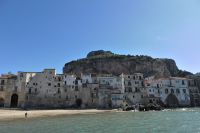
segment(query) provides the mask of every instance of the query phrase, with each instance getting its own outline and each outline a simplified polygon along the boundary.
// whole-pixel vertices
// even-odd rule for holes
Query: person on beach
[[[28,113],[26,111],[25,116],[26,119],[28,117]]]

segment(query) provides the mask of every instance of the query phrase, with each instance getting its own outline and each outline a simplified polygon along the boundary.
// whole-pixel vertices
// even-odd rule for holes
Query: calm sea
[[[188,109],[183,109],[169,110],[157,112],[134,112],[112,113],[93,114],[85,115],[81,115],[63,116],[47,118],[41,118],[22,120],[18,120],[6,122],[0,122],[0,133],[168,133],[166,132],[173,133],[200,133],[200,108],[190,108]]]

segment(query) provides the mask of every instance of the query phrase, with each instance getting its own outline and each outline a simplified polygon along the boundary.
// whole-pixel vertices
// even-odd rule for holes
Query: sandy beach
[[[25,119],[41,117],[50,117],[62,115],[67,115],[84,114],[92,114],[108,112],[114,112],[114,110],[100,110],[94,109],[78,110],[63,110],[65,109],[61,110],[62,109],[56,110],[32,110],[26,111],[22,110],[12,110],[4,109],[0,109],[0,121],[10,120],[21,119]],[[27,112],[27,118],[25,118],[25,113]]]

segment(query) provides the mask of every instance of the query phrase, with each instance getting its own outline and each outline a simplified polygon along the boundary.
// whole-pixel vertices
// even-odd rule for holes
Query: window
[[[157,84],[157,88],[159,88],[159,84]]]
[[[51,83],[48,83],[48,86],[51,86]]]
[[[139,92],[139,90],[136,86],[135,88],[135,92]]]
[[[186,93],[186,89],[183,89],[183,93]]]
[[[153,102],[150,98],[149,103],[153,103]]]
[[[75,86],[75,91],[78,91],[78,86]]]
[[[3,86],[1,86],[0,91],[3,91],[4,90]]]
[[[172,95],[174,92],[174,90],[172,88],[171,91]]]
[[[133,99],[135,97],[133,94]]]
[[[143,95],[141,95],[141,98],[143,98]]]
[[[59,87],[57,93],[60,94],[61,92],[60,93],[60,89]]]
[[[60,87],[60,83],[58,83],[57,86]]]
[[[128,85],[129,86],[131,86],[131,82],[129,80]]]
[[[142,80],[141,85],[144,86],[144,82]]]
[[[128,88],[128,92],[132,92],[132,88]]]
[[[4,85],[5,84],[5,80],[1,80],[1,85]]]
[[[168,89],[165,89],[165,93],[168,94]]]
[[[31,94],[31,88],[29,88],[29,94]]]
[[[34,83],[32,84],[37,86],[37,83]]]
[[[176,89],[176,93],[178,93],[179,95],[180,91],[179,89],[178,89]]]
[[[185,85],[185,83],[183,79],[182,81],[182,85]]]
[[[67,84],[66,80],[65,82],[65,86]]]
[[[37,93],[37,88],[35,88],[35,93]]]
[[[94,96],[94,94],[92,92],[91,95],[92,99]]]
[[[68,96],[66,96],[66,100],[68,100]]]
[[[149,92],[151,92],[151,89],[149,89]]]

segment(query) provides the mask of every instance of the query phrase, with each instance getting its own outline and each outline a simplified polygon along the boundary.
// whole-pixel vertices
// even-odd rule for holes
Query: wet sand
[[[77,110],[59,110],[61,109],[57,110],[32,110],[26,111],[22,110],[12,110],[4,109],[0,109],[0,121],[10,120],[21,119],[37,118],[40,117],[50,117],[62,115],[67,115],[84,114],[92,114],[108,112],[115,112],[115,110],[101,110],[93,109]],[[25,113],[27,112],[27,118],[25,118]]]

